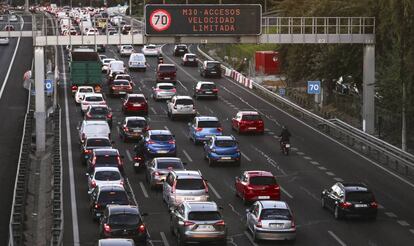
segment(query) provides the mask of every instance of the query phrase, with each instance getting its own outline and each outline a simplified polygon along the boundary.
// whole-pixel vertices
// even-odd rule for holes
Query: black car
[[[106,51],[106,46],[103,44],[99,44],[98,46],[97,44],[96,50],[97,48],[97,52],[101,53]]]
[[[92,173],[93,172],[95,167],[118,167],[121,173],[123,173],[124,169],[123,168],[123,164],[122,160],[123,156],[120,155],[118,150],[116,149],[94,149],[92,152],[91,157],[88,159],[87,164],[88,173]]]
[[[210,97],[216,99],[218,98],[218,89],[215,83],[214,82],[200,81],[194,86],[193,92],[193,96],[196,100],[197,99],[200,97]]]
[[[134,117],[125,117],[125,119],[121,122],[119,122],[119,130],[120,138],[125,142],[130,139],[132,139],[139,140],[141,137],[149,128],[147,121],[144,117],[132,116]]]
[[[346,217],[356,216],[361,217],[366,217],[372,219],[376,219],[378,205],[375,199],[374,195],[366,186],[362,184],[348,183],[342,183],[338,182],[328,189],[322,191],[321,199],[321,203],[322,207],[333,211],[335,219],[340,219]]]
[[[174,50],[174,56],[182,56],[186,53],[188,53],[188,49],[187,45],[183,44],[177,44],[179,45],[175,45]]]
[[[215,77],[220,78],[221,76],[221,63],[217,61],[204,61],[201,67],[200,68],[200,75],[203,77]]]
[[[105,210],[99,226],[99,232],[100,238],[130,238],[137,242],[145,242],[147,238],[147,230],[137,206],[125,205],[108,205]]]
[[[94,149],[111,149],[112,147],[112,143],[110,139],[106,137],[88,137],[81,146],[81,162],[86,165],[87,160],[89,160],[91,156]]]
[[[108,123],[109,127],[112,127],[112,120],[113,122],[112,113],[112,109],[105,105],[90,105],[85,113],[84,118],[86,120],[106,120]]]
[[[93,219],[98,220],[103,214],[107,205],[111,204],[126,205],[130,205],[130,201],[126,191],[122,185],[108,185],[106,186],[99,186],[95,187],[91,193],[90,197],[90,201],[89,208]]]

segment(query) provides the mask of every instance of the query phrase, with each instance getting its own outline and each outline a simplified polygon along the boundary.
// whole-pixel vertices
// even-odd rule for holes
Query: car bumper
[[[260,127],[256,127],[242,126],[239,131],[242,132],[252,132],[259,133],[264,132],[264,128]]]
[[[198,66],[198,62],[196,61],[186,61],[182,63],[184,64],[182,65],[189,66]]]
[[[151,155],[156,156],[175,156],[176,154],[176,149],[155,149],[147,148],[147,152]]]
[[[217,162],[232,162],[240,160],[241,156],[241,154],[240,153],[228,154],[222,154],[210,153],[209,156],[210,159],[212,159]]]
[[[217,93],[205,94],[207,93],[196,93],[197,97],[217,97]]]
[[[135,132],[137,133],[131,132],[124,132],[124,136],[130,139],[140,139],[143,133],[141,132]]]
[[[176,82],[176,78],[169,77],[165,78],[161,77],[159,77],[158,76],[157,81],[161,81],[174,82],[172,83]]]
[[[171,99],[174,95],[175,97],[175,93],[158,93],[154,94],[154,97],[157,99]]]
[[[9,44],[9,39],[0,39],[0,45],[5,45]]]
[[[181,204],[185,201],[191,201],[204,202],[209,200],[209,196],[207,195],[203,195],[201,196],[197,196],[185,197],[181,196],[175,197],[172,196],[170,200],[170,205],[174,206],[175,207],[179,206]]]
[[[214,232],[192,232],[188,231],[184,233],[184,237],[183,239],[188,242],[206,242],[219,241],[226,240],[227,234],[228,233],[224,231]]]
[[[256,238],[262,240],[295,240],[296,236],[296,230],[275,231],[260,230],[258,230],[256,229],[255,235],[256,233]]]
[[[245,200],[251,202],[253,202],[259,200],[280,200],[280,194],[262,194],[260,195],[254,194],[255,195],[245,194]]]
[[[129,68],[132,69],[146,69],[146,65],[142,65],[138,64],[139,65],[129,65]]]
[[[369,208],[365,209],[343,209],[341,213],[342,213],[343,216],[350,217],[375,217],[377,214],[377,209],[374,209]]]
[[[112,93],[114,95],[124,95],[132,93],[132,90],[113,90]]]

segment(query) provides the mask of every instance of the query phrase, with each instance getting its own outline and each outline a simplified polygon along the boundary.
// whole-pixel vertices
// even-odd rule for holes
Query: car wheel
[[[241,160],[237,160],[236,162],[235,160],[235,166],[236,166],[240,167],[241,165]]]
[[[186,245],[185,241],[183,240],[181,234],[179,233],[177,233],[176,237],[177,235],[177,243],[179,246],[183,246]]]
[[[252,238],[255,243],[259,242],[259,238],[258,240],[256,231],[253,231],[252,236]]]
[[[334,217],[336,220],[340,220],[342,217],[342,215],[341,214],[338,206],[336,206],[334,212]]]
[[[325,200],[322,196],[321,201],[321,206],[324,210],[326,207]]]
[[[170,118],[172,122],[173,120],[174,122],[175,118],[173,114],[172,113]]]
[[[204,160],[208,160],[208,158],[207,153],[204,153]]]
[[[213,161],[210,157],[208,160],[208,162],[210,167],[213,167],[214,165],[214,159]]]
[[[174,228],[171,216],[170,217],[170,231],[172,235],[176,235],[175,232],[175,228]]]
[[[222,239],[224,240],[221,240],[217,242],[219,246],[220,245],[224,245],[223,246],[227,245],[227,239]]]

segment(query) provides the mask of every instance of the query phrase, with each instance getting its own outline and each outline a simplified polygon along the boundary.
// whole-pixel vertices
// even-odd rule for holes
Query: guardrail
[[[62,245],[64,224],[63,204],[62,179],[62,157],[61,134],[61,109],[58,104],[54,111],[53,116],[53,130],[54,136],[53,143],[54,141],[52,163],[53,169],[52,178],[53,176],[52,205],[52,216],[53,214],[52,231],[51,246],[57,246]]]
[[[309,111],[302,108],[296,104],[284,98],[253,81],[252,86],[252,90],[266,98],[281,109],[302,120],[314,128],[337,140],[356,151],[357,151],[370,159],[399,173],[410,178],[414,178],[414,156],[392,145],[349,125],[339,124],[335,124],[339,122],[325,119]],[[209,60],[215,60],[198,47],[197,45],[197,49],[200,54]],[[222,70],[231,69],[222,65]]]
[[[31,96],[31,84],[28,91],[28,104],[24,122],[23,131],[18,162],[13,196],[13,200],[9,225],[9,246],[15,246],[24,245],[24,233],[23,235],[25,218],[25,207],[27,192],[27,188],[29,176],[30,160],[30,155],[32,139],[32,132],[34,121],[34,97]]]

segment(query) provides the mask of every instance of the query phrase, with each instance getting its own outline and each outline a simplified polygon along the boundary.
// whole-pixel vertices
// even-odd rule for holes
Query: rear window
[[[125,80],[130,81],[131,79],[129,75],[117,75],[116,78],[116,80]]]
[[[180,161],[172,160],[158,160],[157,163],[157,167],[160,169],[183,169],[183,165]]]
[[[176,101],[176,105],[192,105],[194,104],[192,99],[177,99]]]
[[[107,204],[110,203],[124,205],[128,205],[129,203],[129,201],[127,195],[124,191],[101,191],[99,197],[98,202]]]
[[[185,49],[188,47],[184,45],[177,45],[177,48],[180,49]]]
[[[198,127],[203,128],[216,128],[221,126],[220,122],[218,121],[199,121],[198,123]]]
[[[237,145],[237,143],[235,141],[231,140],[217,140],[216,142],[215,140],[215,145],[218,147],[233,147]]]
[[[171,135],[152,135],[150,136],[151,140],[158,141],[168,141],[173,140],[173,136]]]
[[[202,179],[177,179],[176,188],[176,189],[187,190],[201,190],[206,188]]]
[[[141,103],[145,102],[145,98],[141,97],[129,97],[128,101],[131,102],[136,102]]]
[[[359,191],[357,192],[347,192],[346,195],[346,200],[352,202],[364,202],[366,203],[374,201],[374,195],[370,192],[363,192]]]
[[[291,220],[292,218],[292,217],[289,210],[285,209],[263,209],[261,213],[260,218],[263,220]]]
[[[123,86],[128,86],[129,84],[130,83],[126,80],[118,80],[120,81],[115,80],[113,83],[114,85]]]
[[[216,85],[214,84],[202,84],[201,87],[203,89],[215,89],[216,87]]]
[[[242,118],[242,120],[248,121],[252,121],[261,120],[261,116],[259,115],[243,115]]]
[[[250,180],[250,184],[253,185],[276,185],[277,183],[274,177],[256,176],[258,177],[251,177]]]
[[[190,220],[201,221],[208,221],[217,220],[221,220],[221,216],[219,212],[215,211],[198,211],[194,212],[190,212],[188,215],[188,219]]]
[[[174,72],[176,71],[176,67],[174,66],[159,66],[159,72]]]
[[[197,57],[194,55],[187,55],[186,58],[189,59],[194,59]]]
[[[146,121],[142,120],[128,120],[127,125],[127,127],[133,127],[131,128],[138,127],[142,128],[146,127],[147,124]]]
[[[140,223],[140,220],[138,215],[136,214],[124,213],[126,214],[117,214],[111,215],[109,219],[109,223],[112,225],[136,225]]]
[[[220,63],[214,63],[211,62],[207,63],[207,68],[220,68]]]
[[[91,93],[92,92],[93,94],[93,89],[91,88],[81,88],[80,87],[79,92],[84,93]]]
[[[118,162],[117,156],[105,155],[101,156],[96,156],[96,163],[102,164],[106,165],[104,164],[116,164],[117,166]]]
[[[96,114],[100,114],[105,115],[109,113],[109,109],[105,107],[92,107],[90,110],[91,113]]]
[[[123,49],[125,49],[130,50],[134,48],[131,46],[124,46]]]
[[[138,55],[134,55],[136,56],[132,56],[132,60],[135,61],[144,61],[145,60],[144,56]]]
[[[85,101],[94,102],[102,101],[103,99],[102,97],[98,96],[89,96],[85,98]]]
[[[158,87],[159,89],[166,90],[170,90],[174,89],[174,86],[166,85],[162,85]]]
[[[87,139],[87,146],[93,146],[97,147],[106,146],[111,146],[111,143],[109,139]]]
[[[113,171],[100,171],[95,173],[95,179],[101,181],[113,181],[120,180],[121,177],[120,176],[119,172]]]

